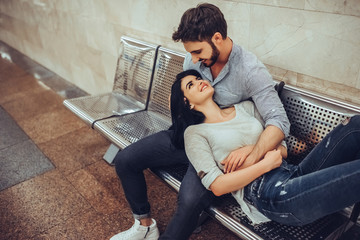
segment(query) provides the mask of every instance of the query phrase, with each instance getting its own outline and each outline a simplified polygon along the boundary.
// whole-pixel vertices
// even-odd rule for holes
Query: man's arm
[[[270,151],[278,147],[283,139],[289,134],[290,126],[285,110],[275,89],[272,78],[270,74],[265,67],[260,64],[259,67],[253,69],[248,76],[249,77],[247,83],[249,93],[253,100],[257,109],[265,123],[265,129],[261,135],[252,152],[248,156],[244,162],[245,166],[250,165],[259,161],[264,156],[266,152]]]
[[[243,188],[250,183],[260,176],[271,170],[280,166],[282,162],[282,157],[279,149],[278,150],[270,151],[266,154],[262,160],[246,168],[240,169],[227,174],[221,175],[216,178],[211,184],[209,188],[216,196],[220,196],[227,193]]]
[[[241,168],[245,168],[254,164],[258,162],[267,152],[275,149],[279,146],[285,135],[284,134],[279,128],[275,126],[270,125],[265,128],[265,129],[260,136],[260,137],[257,142],[252,151],[241,166]]]
[[[275,149],[280,151],[282,158],[287,158],[287,148],[280,144],[282,140],[284,136],[283,132],[278,128],[274,126],[268,126],[263,132],[260,136],[258,140],[256,145],[251,145],[240,148],[230,153],[228,157],[221,162],[224,166],[224,172],[229,173],[239,169],[242,169],[250,166],[258,162],[266,153]],[[279,144],[276,144],[277,141]]]
[[[238,162],[235,167],[233,163],[227,163],[230,159],[226,159],[223,163],[225,164],[225,169],[229,170],[233,170],[236,168],[243,168],[257,162],[269,151],[276,149],[284,138],[289,134],[290,126],[285,110],[275,89],[271,76],[265,67],[260,64],[250,71],[246,85],[247,90],[255,105],[258,112],[254,114],[257,119],[260,117],[265,128],[251,152],[247,151],[239,152],[235,162]]]

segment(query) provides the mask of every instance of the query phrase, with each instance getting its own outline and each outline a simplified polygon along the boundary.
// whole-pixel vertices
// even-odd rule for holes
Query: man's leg
[[[146,184],[143,172],[144,169],[155,167],[159,167],[182,163],[187,163],[188,161],[184,150],[176,149],[171,143],[171,138],[172,130],[166,130],[152,135],[140,140],[137,142],[132,144],[118,153],[115,158],[115,163],[116,171],[120,179],[127,199],[130,205],[135,218],[137,219],[141,219],[150,217],[150,206],[148,201]]]
[[[205,208],[209,206],[216,196],[210,191],[206,189],[202,184],[200,179],[197,175],[196,171],[193,166],[189,163],[189,167],[185,176],[181,184],[178,197],[178,205],[175,213],[162,236],[158,239],[164,240],[166,239],[177,240],[184,239],[188,239],[197,226],[198,220],[201,213]]]

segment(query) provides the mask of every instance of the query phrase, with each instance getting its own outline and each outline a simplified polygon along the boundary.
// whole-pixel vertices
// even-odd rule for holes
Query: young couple
[[[359,201],[360,193],[353,190],[359,188],[360,176],[360,117],[352,117],[348,123],[339,126],[305,158],[299,166],[288,165],[281,160],[286,157],[286,148],[283,139],[288,135],[290,126],[284,109],[273,86],[272,78],[262,63],[253,55],[232,42],[227,35],[227,26],[223,14],[216,6],[209,4],[201,4],[194,8],[187,10],[182,17],[179,27],[173,35],[174,41],[181,41],[188,53],[184,62],[184,72],[179,74],[172,88],[171,105],[173,125],[171,129],[154,134],[131,145],[118,153],[115,159],[116,170],[136,221],[131,228],[112,237],[111,240],[128,239],[188,239],[196,227],[200,213],[211,203],[216,196],[231,192],[249,218],[255,223],[272,220],[287,224],[298,225],[305,224]],[[189,167],[180,187],[177,210],[164,232],[160,237],[156,222],[151,216],[143,170],[152,167],[162,167],[190,161]],[[244,101],[250,98],[255,103]]]

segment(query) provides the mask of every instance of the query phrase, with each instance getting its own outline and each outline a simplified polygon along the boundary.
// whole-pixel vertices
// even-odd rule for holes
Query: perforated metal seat
[[[119,148],[123,148],[140,139],[149,135],[169,128],[171,124],[171,115],[168,106],[168,97],[171,91],[171,87],[177,74],[182,71],[183,60],[185,55],[165,48],[160,47],[158,51],[153,81],[151,88],[150,96],[147,110],[145,111],[134,113],[129,115],[116,117],[100,121],[95,123],[94,128],[105,135],[109,139]]]
[[[117,115],[122,115],[140,111],[146,108],[156,57],[156,51],[158,46],[147,43],[127,37],[122,37],[116,71],[114,80],[113,91],[109,93],[92,96],[87,96],[74,99],[69,99],[64,101],[64,105],[88,124],[92,126],[95,121]]]
[[[286,86],[281,96],[281,98],[291,124],[290,135],[286,140],[288,147],[289,161],[293,163],[298,163],[312,150],[314,146],[322,140],[326,135],[346,118],[360,113],[360,108],[349,104],[328,98],[306,91],[301,90],[297,88]]]

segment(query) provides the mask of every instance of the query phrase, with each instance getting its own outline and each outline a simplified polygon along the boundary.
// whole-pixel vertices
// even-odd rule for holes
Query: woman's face
[[[181,89],[183,92],[185,97],[190,103],[191,104],[196,106],[201,104],[206,100],[210,98],[211,100],[214,93],[214,89],[208,81],[200,79],[193,75],[188,75],[181,80]]]

